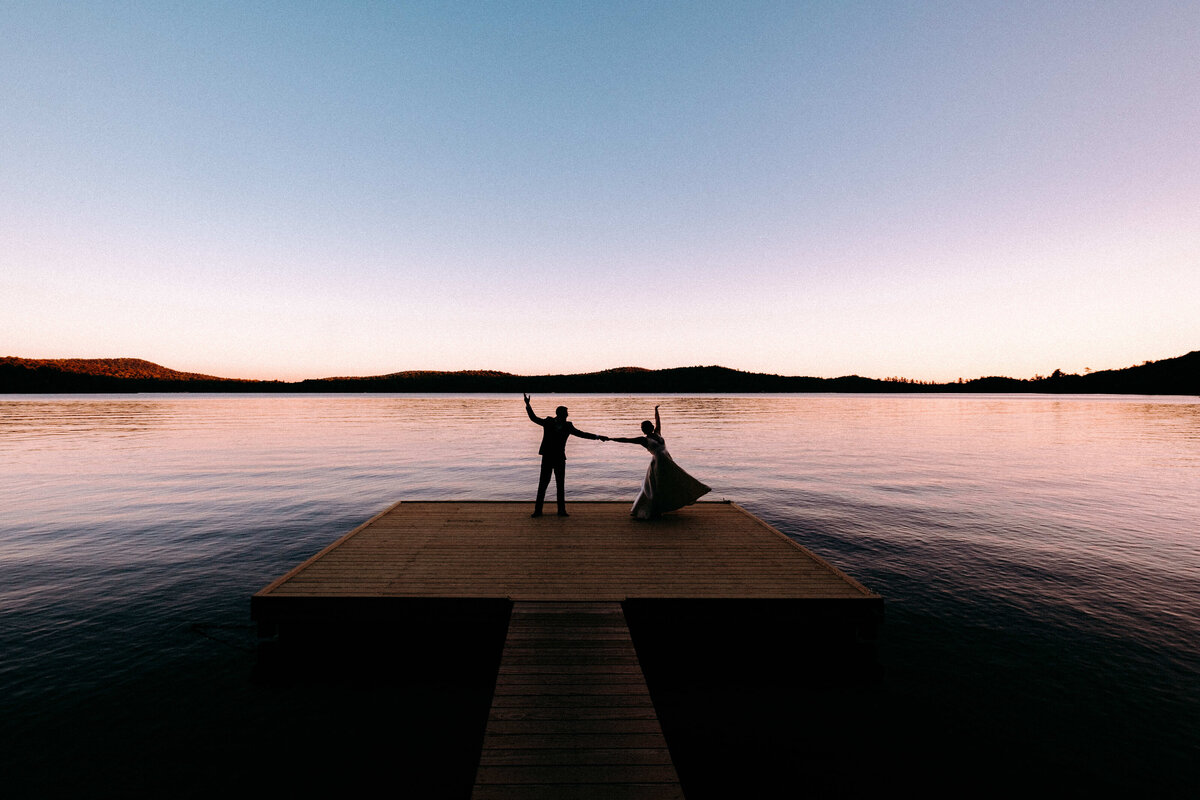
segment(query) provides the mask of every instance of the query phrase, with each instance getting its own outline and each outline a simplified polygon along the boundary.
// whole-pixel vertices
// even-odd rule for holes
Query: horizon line
[[[405,369],[369,375],[331,375],[290,379],[268,378],[237,378],[176,369],[144,358],[132,356],[108,357],[31,358],[22,356],[0,356],[0,364],[15,364],[30,363],[42,366],[63,366],[122,362],[143,364],[174,374],[180,378],[142,376],[142,379],[169,380],[211,380],[248,383],[294,384],[327,381],[364,381],[418,375],[472,375],[514,378],[545,378],[590,376],[611,373],[658,373],[682,370],[711,369],[724,370],[748,376],[829,381],[852,379],[934,386],[992,379],[1000,379],[1024,382],[1037,381],[1052,377],[1083,376],[1131,369],[1200,353],[1198,349],[1178,356],[1144,361],[1122,367],[1095,370],[1087,369],[1082,373],[1070,373],[1057,369],[1047,375],[1037,374],[1028,378],[1018,378],[1006,375],[982,375],[972,378],[961,376],[948,380],[915,379],[895,374],[880,378],[850,373],[829,377],[753,371],[717,364],[697,364],[655,368],[628,365],[578,372],[545,372],[524,374],[495,369],[480,368],[447,370],[437,369]],[[79,374],[98,374],[64,369]]]

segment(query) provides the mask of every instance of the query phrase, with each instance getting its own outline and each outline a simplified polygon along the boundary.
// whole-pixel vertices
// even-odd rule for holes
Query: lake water
[[[920,766],[897,767],[896,789],[951,788],[961,773],[1019,784],[1021,773],[1054,777],[1067,791],[1139,790],[1186,797],[1200,776],[1200,398],[1172,397],[923,395],[800,395],[792,396],[535,396],[538,414],[565,403],[581,430],[630,437],[661,402],[664,434],[675,460],[714,489],[709,498],[737,501],[886,598],[879,654],[885,677],[866,712],[872,735]],[[250,682],[256,639],[248,618],[248,596],[337,537],[399,499],[533,499],[540,430],[526,419],[520,397],[481,395],[136,395],[132,396],[0,396],[0,768],[17,793],[186,794],[190,782],[164,787],[173,776],[243,775],[257,768],[242,746],[300,703],[299,687],[261,687]],[[568,444],[567,501],[634,498],[649,456],[639,447],[574,439]]]

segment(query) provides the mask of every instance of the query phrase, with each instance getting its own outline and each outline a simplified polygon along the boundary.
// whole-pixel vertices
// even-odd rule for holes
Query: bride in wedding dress
[[[613,437],[611,441],[641,445],[651,453],[652,457],[640,492],[630,512],[635,519],[645,520],[656,518],[662,514],[693,503],[700,497],[709,492],[710,488],[690,475],[676,464],[666,448],[665,441],[661,434],[659,406],[655,405],[654,422],[644,421],[641,425],[643,436],[629,438]]]

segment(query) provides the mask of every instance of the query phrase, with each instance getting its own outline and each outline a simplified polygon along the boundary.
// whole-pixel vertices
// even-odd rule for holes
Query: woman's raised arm
[[[654,417],[655,421],[654,434],[661,434],[661,422],[659,414],[659,406],[656,404]]]

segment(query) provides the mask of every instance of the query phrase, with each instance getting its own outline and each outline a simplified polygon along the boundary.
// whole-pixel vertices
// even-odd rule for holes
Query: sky
[[[0,355],[46,358],[138,357],[192,373],[272,379],[384,374],[409,369],[496,369],[525,375],[718,364],[747,371],[827,377],[851,374],[933,380],[1116,368],[1200,350],[1200,3],[1192,2],[485,2],[12,2],[0,3]]]

